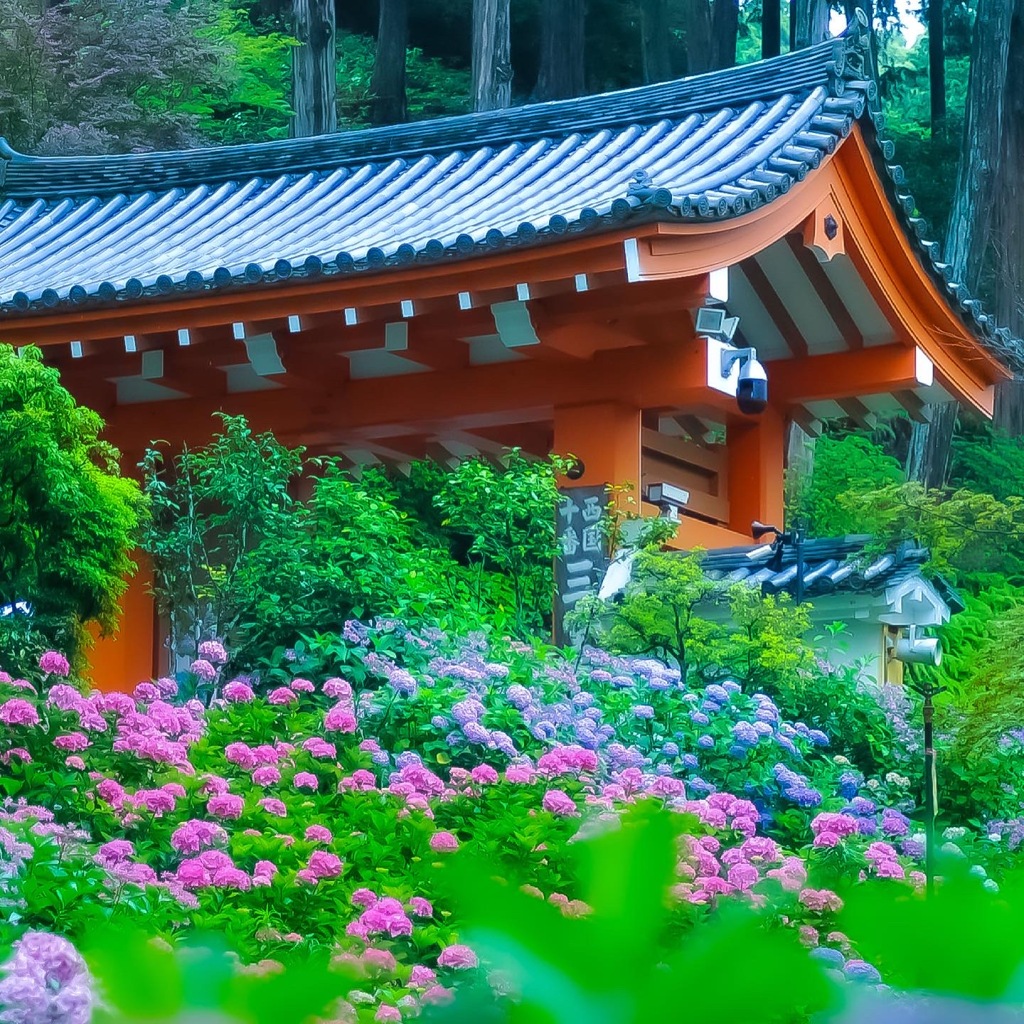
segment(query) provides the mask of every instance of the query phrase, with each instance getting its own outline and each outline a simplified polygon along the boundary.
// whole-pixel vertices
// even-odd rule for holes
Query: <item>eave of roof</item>
[[[1016,372],[1024,372],[1024,343],[993,322],[963,285],[954,281],[904,185],[865,60],[866,34],[861,25],[846,35],[779,58],[668,83],[584,98],[313,138],[190,151],[44,159],[16,153],[0,139],[0,319],[264,285],[471,257],[508,247],[531,247],[625,223],[686,219],[714,221],[737,216],[773,200],[810,172],[849,134],[854,118],[866,121],[880,179],[924,265],[969,329],[995,357]],[[172,238],[173,260],[158,270],[159,246],[194,208],[234,209],[226,228],[253,239],[241,226],[254,199],[261,224],[297,220],[305,233],[305,252],[293,236],[253,261],[225,251],[225,262],[188,263],[192,238]],[[328,194],[333,182],[358,203],[360,180],[374,201],[411,179],[432,207],[418,238],[397,237],[421,211],[402,194],[371,239],[365,216],[345,250],[331,247],[317,215],[337,216]],[[518,223],[505,217],[489,182],[518,163],[527,164],[531,153],[556,177],[536,207]],[[578,174],[583,160],[603,164],[618,160],[618,195],[606,192],[593,204],[559,194],[557,174]],[[664,156],[673,139],[695,152],[694,178]],[[143,213],[154,236],[134,237],[124,222]],[[70,262],[82,277],[56,280]],[[90,261],[88,247],[95,242],[109,247]],[[131,253],[152,255],[125,267]],[[289,196],[300,198],[284,211]]]

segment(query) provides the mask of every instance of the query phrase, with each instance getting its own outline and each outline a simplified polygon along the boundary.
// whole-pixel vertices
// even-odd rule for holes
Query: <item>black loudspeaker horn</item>
[[[754,521],[751,525],[751,535],[754,540],[759,540],[767,534],[773,534],[778,535],[779,531],[773,526],[764,524],[758,521]]]

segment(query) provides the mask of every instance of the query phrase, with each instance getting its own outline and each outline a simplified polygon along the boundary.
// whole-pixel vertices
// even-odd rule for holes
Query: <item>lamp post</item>
[[[909,686],[923,698],[922,714],[923,720],[925,805],[925,836],[926,840],[925,859],[926,891],[929,896],[933,895],[936,869],[936,829],[938,802],[937,768],[934,741],[934,697],[948,689],[929,680],[910,679]],[[911,623],[908,627],[908,635],[898,640],[892,652],[892,657],[905,664],[938,667],[942,660],[941,642],[938,638],[918,636],[918,624]]]
[[[804,560],[803,551],[804,533],[799,527],[785,532],[776,527],[756,521],[751,524],[751,534],[754,540],[760,540],[768,534],[774,535],[775,539],[770,546],[772,552],[775,571],[780,571],[785,544],[792,544],[795,555],[796,576],[795,581],[795,599],[798,605],[804,602]]]

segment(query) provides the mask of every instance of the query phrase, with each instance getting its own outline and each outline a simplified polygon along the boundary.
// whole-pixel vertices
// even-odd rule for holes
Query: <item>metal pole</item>
[[[802,604],[804,599],[804,569],[803,546],[803,534],[801,529],[798,528],[793,530],[793,535],[796,560],[796,580],[795,593],[797,606]]]
[[[925,856],[926,878],[926,892],[929,897],[934,894],[935,874],[935,852],[937,805],[937,778],[933,731],[933,718],[934,712],[933,697],[936,689],[930,685],[922,689],[923,698],[925,793],[925,824],[926,846]]]

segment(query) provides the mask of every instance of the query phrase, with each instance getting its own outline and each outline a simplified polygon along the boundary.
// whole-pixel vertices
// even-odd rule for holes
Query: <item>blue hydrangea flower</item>
[[[829,947],[820,946],[811,950],[810,956],[828,965],[841,970],[846,966],[846,958],[840,950]]]
[[[872,965],[864,961],[852,960],[845,965],[844,972],[847,978],[851,980],[862,981],[868,983],[881,983],[881,976],[877,969]]]
[[[633,709],[633,713],[636,718],[647,720],[655,718],[655,709],[649,705],[635,705]]]
[[[705,689],[705,697],[719,704],[724,704],[729,702],[730,696],[729,692],[724,686],[716,684],[710,684]]]
[[[813,729],[807,733],[807,737],[813,745],[823,747],[828,746],[830,743],[829,737],[821,730]]]
[[[713,737],[707,734],[698,737],[697,744],[701,749],[712,749],[715,745],[715,741]]]
[[[431,724],[435,729],[442,730],[449,728],[450,723],[449,719],[442,715],[434,715],[431,720]]]
[[[734,724],[732,728],[732,734],[738,745],[745,747],[753,746],[757,744],[759,739],[759,734],[749,722],[743,721],[739,721]]]
[[[679,753],[679,746],[674,742],[669,741],[664,744],[661,750],[662,754],[667,757],[678,757]]]
[[[738,743],[731,746],[729,750],[729,755],[737,759],[741,759],[745,757],[749,751],[749,747]]]
[[[705,714],[699,711],[694,711],[690,713],[690,717],[693,723],[698,725],[705,726],[710,723],[710,718]]]
[[[688,770],[693,770],[697,768],[699,763],[697,756],[692,754],[685,754],[681,759],[682,767]]]

